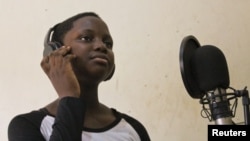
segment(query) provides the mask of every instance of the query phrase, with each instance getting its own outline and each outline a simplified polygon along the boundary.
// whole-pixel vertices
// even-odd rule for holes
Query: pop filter
[[[179,58],[180,64],[180,68],[183,82],[187,91],[192,98],[199,99],[203,97],[204,95],[199,88],[199,87],[196,81],[195,80],[192,70],[192,62],[191,64],[192,57],[196,50],[196,49],[200,47],[200,43],[198,41],[194,36],[190,35],[184,38],[181,43],[180,50]]]

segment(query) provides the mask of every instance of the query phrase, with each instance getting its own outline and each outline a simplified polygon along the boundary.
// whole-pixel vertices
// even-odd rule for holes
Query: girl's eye
[[[107,37],[103,39],[104,44],[109,48],[112,48],[113,46],[113,42],[112,38],[108,37]]]
[[[80,40],[84,41],[88,41],[88,42],[92,40],[92,38],[88,36],[83,36],[85,37],[81,37]]]
[[[113,46],[113,42],[109,41],[104,41],[104,42],[108,48],[112,48]]]

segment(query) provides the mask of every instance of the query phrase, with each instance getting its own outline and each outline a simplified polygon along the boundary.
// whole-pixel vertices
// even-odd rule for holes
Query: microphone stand
[[[237,91],[236,94],[237,95],[242,97],[242,102],[244,110],[244,113],[245,125],[250,125],[250,112],[249,107],[250,103],[249,94],[247,90],[246,89],[246,88],[240,91]]]

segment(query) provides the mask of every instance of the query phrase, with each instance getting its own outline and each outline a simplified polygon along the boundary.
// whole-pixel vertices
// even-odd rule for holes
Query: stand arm
[[[244,111],[245,125],[250,125],[250,113],[249,108],[250,102],[249,95],[247,90],[243,90],[242,96],[242,100]]]

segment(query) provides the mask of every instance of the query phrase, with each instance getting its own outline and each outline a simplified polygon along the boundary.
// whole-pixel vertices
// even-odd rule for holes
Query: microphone
[[[213,119],[217,125],[227,125],[234,124],[232,120],[233,114],[232,110],[230,108],[230,103],[228,98],[226,97],[229,95],[226,91],[227,88],[229,88],[229,74],[226,59],[224,55],[220,49],[214,46],[210,45],[204,45],[196,50],[191,58],[191,67],[194,78],[196,81],[200,90],[204,95],[202,99],[201,97],[200,103],[204,105],[205,104],[209,104],[209,108],[211,112],[212,121]]]
[[[196,99],[200,99],[200,103],[203,104],[203,112],[205,112],[207,118],[211,121],[215,121],[215,124],[220,125],[227,125],[234,124],[231,117],[234,117],[234,113],[232,111],[230,107],[230,100],[236,98],[235,94],[226,93],[226,89],[230,88],[229,85],[230,81],[229,80],[229,74],[226,60],[224,55],[220,49],[216,47],[211,45],[207,45],[201,46],[197,39],[191,35],[184,38],[181,44],[180,53],[180,64],[182,79],[184,83],[186,89],[191,97]],[[205,104],[209,104],[209,108],[206,108]],[[232,97],[228,98],[229,94]],[[210,109],[210,113],[208,109]],[[233,107],[236,108],[236,106]]]

